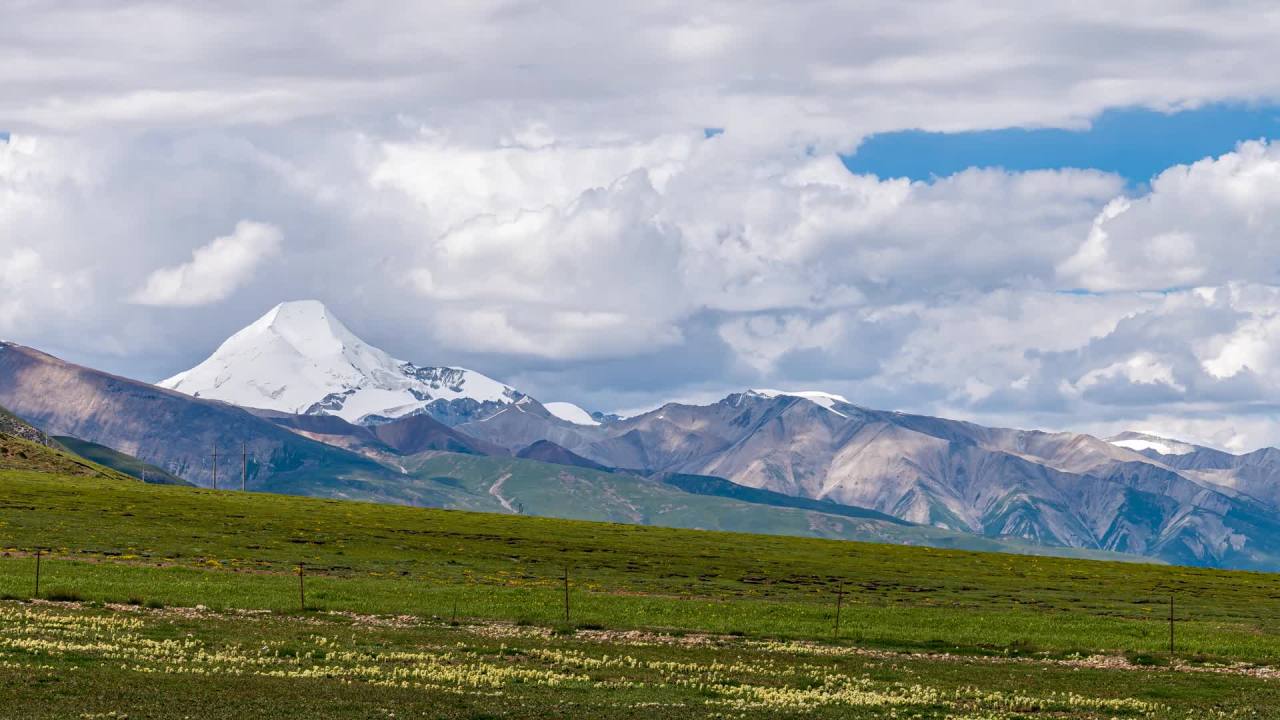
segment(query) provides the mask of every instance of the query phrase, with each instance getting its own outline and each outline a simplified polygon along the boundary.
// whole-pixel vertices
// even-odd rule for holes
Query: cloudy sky
[[[1238,450],[1280,442],[1280,52],[1280,9],[1273,2],[1077,2],[1028,13],[1026,2],[817,2],[647,3],[446,1],[421,4],[339,2],[154,4],[86,1],[8,4],[0,28],[0,337],[150,382],[184,369],[282,299],[319,298],[364,339],[415,363],[468,365],[541,397],[604,410],[639,410],[669,399],[708,400],[743,387],[826,389],[867,405],[1029,427],[1151,430]]]

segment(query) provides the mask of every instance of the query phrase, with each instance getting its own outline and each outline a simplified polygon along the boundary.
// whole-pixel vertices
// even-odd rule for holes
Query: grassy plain
[[[980,718],[1051,717],[1274,717],[1280,704],[1271,666],[1280,663],[1280,577],[1264,574],[684,530],[401,507],[20,472],[0,475],[0,717],[88,717],[209,717],[264,713],[270,717],[641,716],[658,704],[670,715],[858,717]],[[75,602],[32,602],[36,549],[41,548],[41,596]],[[1175,597],[1177,651],[1168,657],[1168,599]],[[3,715],[19,698],[36,699],[37,712]],[[564,623],[564,568],[570,574],[570,622]],[[303,563],[307,610],[300,611],[298,564]],[[833,637],[837,592],[841,592],[841,633]]]

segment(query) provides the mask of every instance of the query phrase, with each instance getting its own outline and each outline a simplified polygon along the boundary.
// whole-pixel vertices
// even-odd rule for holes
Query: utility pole
[[[213,461],[212,472],[212,489],[217,490],[217,456],[216,443],[213,447],[212,463]]]
[[[35,558],[35,597],[39,598],[41,559],[41,550],[37,548]]]
[[[1172,593],[1169,598],[1169,650],[1171,661],[1175,651],[1175,635],[1174,598]]]
[[[247,477],[247,447],[246,443],[242,441],[242,492],[246,489]]]

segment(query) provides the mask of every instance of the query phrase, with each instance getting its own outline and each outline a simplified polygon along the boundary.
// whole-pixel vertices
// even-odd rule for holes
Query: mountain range
[[[1242,455],[1133,432],[1105,440],[1085,434],[991,428],[967,422],[865,408],[832,393],[745,390],[706,405],[674,403],[628,418],[591,413],[569,403],[546,403],[475,371],[401,361],[361,340],[317,301],[282,303],[222,344],[206,361],[155,386],[83,368],[15,344],[0,344],[0,403],[45,431],[125,452],[199,486],[214,484],[213,448],[217,447],[223,486],[390,502],[759,532],[777,532],[990,549],[1147,558],[1184,564],[1280,570],[1280,450],[1269,448]]]
[[[203,487],[272,492],[450,508],[707,529],[784,534],[982,550],[1101,557],[1109,555],[1045,547],[1010,539],[988,539],[964,533],[918,526],[879,513],[827,503],[795,503],[794,499],[769,495],[736,497],[738,486],[706,484],[690,487],[679,479],[651,478],[586,463],[583,468],[540,461],[540,448],[557,452],[549,443],[516,457],[495,446],[463,435],[424,413],[377,425],[354,425],[333,414],[294,415],[277,411],[241,408],[224,402],[195,397],[71,364],[27,347],[0,342],[0,401],[25,417],[88,447],[115,447],[122,466],[148,461]],[[58,472],[65,465],[41,463],[26,468]],[[220,448],[217,476],[213,472],[214,448]],[[0,469],[20,469],[25,466],[0,463]],[[544,457],[563,461],[567,454]],[[22,431],[48,436],[35,428]],[[39,447],[29,440],[13,441]]]

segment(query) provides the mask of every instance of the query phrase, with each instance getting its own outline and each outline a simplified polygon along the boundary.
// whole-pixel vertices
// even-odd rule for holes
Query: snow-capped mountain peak
[[[474,371],[455,367],[422,367],[393,357],[357,337],[319,301],[307,300],[281,303],[253,323],[231,336],[203,363],[158,383],[161,387],[244,406],[301,414],[333,414],[353,422],[374,423],[413,414],[428,413],[453,425],[492,412],[525,396],[508,386]]]

